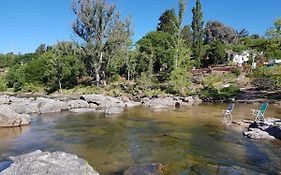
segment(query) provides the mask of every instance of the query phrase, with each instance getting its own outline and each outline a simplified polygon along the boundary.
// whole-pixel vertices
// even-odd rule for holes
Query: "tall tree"
[[[175,69],[180,66],[181,66],[182,59],[185,59],[182,57],[185,57],[183,52],[182,52],[184,49],[184,41],[182,37],[182,28],[181,26],[183,21],[186,8],[186,1],[184,0],[179,0],[179,11],[177,19],[174,24],[176,28],[175,28],[176,30],[174,35],[172,35],[173,39],[173,46],[175,50],[174,68]]]
[[[281,17],[278,17],[274,22],[274,27],[269,29],[268,30],[266,33],[267,36],[273,38],[281,38]]]
[[[201,64],[201,60],[203,56],[203,44],[204,28],[204,24],[202,8],[200,0],[196,0],[196,6],[192,9],[193,17],[192,23],[193,37],[193,45],[192,50],[193,56],[196,61],[197,66],[200,66]]]
[[[172,35],[174,35],[176,31],[175,21],[176,23],[177,19],[177,16],[176,18],[175,10],[173,9],[169,9],[171,10],[167,10],[160,16],[158,25],[157,30],[158,31],[160,31],[168,33]]]
[[[225,44],[233,44],[237,42],[237,38],[238,38],[236,31],[232,28],[228,26],[227,26],[222,23],[218,21],[208,21],[206,25],[206,31],[205,42],[208,43],[212,43],[217,41],[222,43]]]
[[[192,34],[191,27],[188,25],[187,25],[183,27],[182,32],[182,36],[184,40],[185,44],[185,46],[190,48],[192,45]]]
[[[112,28],[117,25],[115,18],[120,14],[115,12],[115,4],[108,4],[106,0],[74,0],[72,8],[77,18],[73,25],[73,31],[85,42],[81,45],[85,53],[86,62],[88,66],[88,72],[90,75],[95,74],[96,80],[97,85],[99,85],[101,78],[102,70],[101,72],[102,65],[104,61],[104,54],[107,48],[106,44],[111,34],[107,32]]]
[[[112,26],[109,30],[109,35],[108,39],[106,43],[106,50],[105,55],[108,59],[105,62],[105,73],[110,76],[118,74],[121,68],[122,67],[126,67],[127,75],[128,80],[130,77],[128,69],[129,63],[128,65],[129,55],[129,50],[132,44],[131,36],[133,35],[133,31],[131,25],[131,17],[128,17],[125,21],[121,21],[119,18],[119,14],[115,19],[114,26]]]
[[[241,29],[240,31],[236,31],[238,38],[242,38],[250,36],[249,35],[249,31],[248,33],[247,29],[243,28],[245,29]]]

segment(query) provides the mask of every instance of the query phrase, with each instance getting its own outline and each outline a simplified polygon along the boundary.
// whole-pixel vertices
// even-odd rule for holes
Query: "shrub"
[[[225,88],[219,89],[216,88],[212,86],[211,86],[203,88],[199,92],[199,97],[205,101],[216,100],[226,100],[240,92],[239,88],[238,88],[234,86],[230,86]]]
[[[44,92],[44,86],[42,85],[31,83],[24,83],[22,87],[21,91],[26,92]]]
[[[190,74],[185,71],[185,70],[181,68],[177,68],[177,69],[171,72],[170,81],[169,83],[170,85],[167,90],[169,93],[182,95],[186,95],[190,94],[190,90],[189,87],[191,84],[189,80]]]
[[[210,74],[202,79],[201,84],[205,86],[209,86],[212,87],[212,86],[216,88],[221,88],[223,84],[228,83],[233,83],[235,82],[235,78],[234,74],[230,73],[226,74]]]
[[[235,76],[239,76],[242,72],[241,68],[236,67],[236,68],[233,69],[232,72]]]
[[[281,88],[281,66],[273,66],[269,67],[263,66],[265,67],[261,67],[257,68],[250,73],[248,74],[248,78],[249,77],[253,79],[263,79],[271,81],[274,86]]]
[[[0,92],[6,91],[7,87],[6,82],[4,77],[0,76]]]

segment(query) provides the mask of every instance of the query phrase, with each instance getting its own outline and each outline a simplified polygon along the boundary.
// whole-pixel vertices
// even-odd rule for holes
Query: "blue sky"
[[[71,24],[75,18],[70,8],[72,0],[0,0],[0,53],[5,53],[9,52],[22,53],[32,52],[37,48],[39,44],[44,43],[50,45],[62,40],[71,40],[72,37]],[[272,26],[274,19],[281,15],[280,6],[281,8],[281,0],[201,0],[203,6],[204,20],[218,20],[237,29],[247,28],[250,33],[257,33],[263,35],[268,28]],[[163,11],[172,7],[177,7],[178,0],[111,0],[116,3],[119,10],[123,16],[131,14],[134,28],[134,41],[138,40],[148,32],[155,30],[158,23],[159,16],[163,13]],[[185,23],[190,24],[192,17],[191,10],[196,0],[189,0],[187,10],[185,17]]]

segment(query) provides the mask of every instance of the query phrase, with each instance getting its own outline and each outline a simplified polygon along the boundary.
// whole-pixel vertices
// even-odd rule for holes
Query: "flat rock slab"
[[[268,133],[259,129],[250,129],[250,131],[244,132],[243,135],[251,139],[267,139],[272,140],[270,139],[274,139],[276,138],[272,136]]]
[[[79,114],[84,113],[93,113],[97,112],[97,110],[93,108],[76,108],[78,109],[73,109],[69,110],[70,112]]]
[[[56,152],[52,153],[48,152],[43,152],[39,150],[28,154],[20,155],[22,156],[10,157],[13,162],[8,168],[0,172],[0,175],[56,175],[99,175],[99,173],[94,170],[86,161],[74,155],[61,152]]]

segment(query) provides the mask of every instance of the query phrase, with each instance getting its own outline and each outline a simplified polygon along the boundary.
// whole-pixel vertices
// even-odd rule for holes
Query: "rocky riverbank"
[[[70,154],[62,152],[56,152],[52,153],[48,152],[43,152],[39,150],[31,153],[18,156],[14,157],[9,157],[12,162],[10,166],[6,169],[0,172],[0,175],[47,175],[45,174],[52,175],[90,175],[99,175],[99,173],[97,172],[84,160],[75,155]]]
[[[31,122],[30,114],[42,114],[60,112],[64,111],[68,111],[74,113],[103,113],[109,115],[119,114],[131,107],[143,105],[157,111],[159,110],[170,109],[177,107],[187,106],[195,103],[199,103],[203,102],[196,96],[186,97],[180,97],[170,96],[159,98],[146,98],[148,97],[140,98],[137,102],[125,96],[117,98],[103,95],[99,94],[87,94],[89,95],[74,96],[66,95],[43,97],[20,97],[5,95],[0,95],[0,127],[15,127],[20,126],[27,125]]]
[[[233,123],[241,127],[243,132],[243,135],[248,138],[256,140],[261,139],[268,139],[272,140],[273,139],[277,139],[281,140],[281,119],[271,118],[267,118],[263,121],[252,121],[248,120],[234,121]]]

